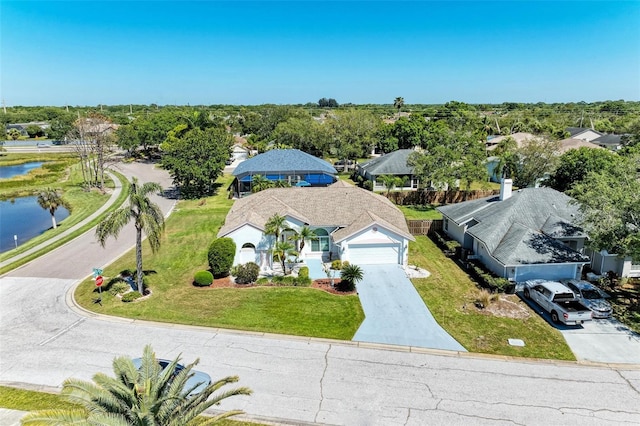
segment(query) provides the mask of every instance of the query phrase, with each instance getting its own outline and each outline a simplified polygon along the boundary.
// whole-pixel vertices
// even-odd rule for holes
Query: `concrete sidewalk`
[[[114,181],[115,187],[110,197],[105,204],[92,214],[80,222],[61,233],[47,240],[28,250],[10,258],[0,263],[0,268],[4,267],[43,249],[64,238],[76,231],[99,216],[114,204],[118,198],[122,190],[122,185],[119,179],[113,174],[107,171],[107,175]]]
[[[28,412],[24,411],[14,410],[4,408],[0,408],[0,424],[4,426],[20,426],[20,419]]]

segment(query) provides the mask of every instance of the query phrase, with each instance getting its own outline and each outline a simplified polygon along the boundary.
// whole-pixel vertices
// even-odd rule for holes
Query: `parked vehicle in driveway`
[[[202,392],[208,386],[211,384],[211,377],[206,373],[195,370],[191,370],[191,375],[186,383],[185,389],[189,389],[193,388],[189,395],[196,395]],[[164,359],[157,359],[158,363],[163,370],[171,365],[172,361]],[[177,363],[175,366],[172,379],[185,369],[184,365]],[[143,363],[142,358],[133,358],[133,363],[136,368],[140,369]]]
[[[605,299],[608,295],[589,282],[580,280],[563,280],[561,282],[571,289],[579,300],[592,311],[593,318],[607,318],[611,317],[613,311],[612,307]]]
[[[563,323],[567,325],[577,325],[592,319],[592,311],[582,303],[578,299],[572,291],[560,282],[541,280],[531,280],[524,283],[524,297],[534,301],[550,314],[553,323]]]

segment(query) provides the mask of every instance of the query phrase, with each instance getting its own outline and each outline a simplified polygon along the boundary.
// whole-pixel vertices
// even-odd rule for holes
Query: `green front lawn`
[[[411,205],[407,206],[399,205],[396,206],[402,211],[404,215],[407,220],[435,220],[442,219],[442,214],[434,208],[435,206],[427,204],[429,205],[417,205],[413,206]]]
[[[102,306],[94,303],[97,295],[93,281],[88,279],[77,288],[75,296],[79,304],[89,310],[111,315],[166,322],[255,331],[350,340],[363,320],[364,315],[357,295],[336,296],[314,288],[272,287],[261,287],[241,289],[227,288],[198,288],[191,285],[196,271],[207,269],[207,251],[233,202],[227,198],[226,190],[232,179],[229,175],[219,179],[221,185],[219,194],[202,200],[181,200],[167,222],[160,252],[151,254],[148,244],[144,243],[143,258],[144,269],[152,272],[147,277],[153,294],[148,300],[125,304],[105,291],[102,296]],[[135,270],[135,251],[131,251],[104,269],[104,277],[113,277],[125,269]]]
[[[410,262],[429,271],[431,276],[424,279],[413,279],[414,285],[439,324],[469,351],[500,355],[568,360],[576,360],[560,332],[551,326],[533,311],[528,319],[513,319],[486,315],[477,310],[474,305],[476,287],[467,274],[451,259],[446,257],[438,247],[426,236],[417,236],[415,242],[410,243]],[[525,343],[526,347],[515,347],[508,344],[508,338],[522,339]]]

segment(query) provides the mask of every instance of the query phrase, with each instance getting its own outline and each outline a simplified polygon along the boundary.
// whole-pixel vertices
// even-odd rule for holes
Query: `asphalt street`
[[[88,379],[98,371],[109,373],[112,359],[118,355],[140,356],[144,345],[151,343],[159,357],[171,358],[181,354],[186,363],[200,357],[199,369],[217,378],[229,375],[240,375],[240,383],[254,390],[253,396],[231,398],[223,403],[222,409],[240,408],[252,419],[272,419],[296,424],[313,423],[337,425],[512,424],[564,424],[601,425],[640,424],[640,365],[586,365],[577,363],[486,357],[454,351],[438,351],[415,348],[249,333],[104,317],[82,311],[73,305],[72,290],[79,280],[90,274],[93,267],[107,264],[133,246],[133,236],[124,231],[118,240],[110,240],[105,249],[95,243],[92,232],[0,278],[0,384],[18,384],[34,388],[60,388],[63,380],[69,377]],[[124,174],[167,183],[168,178],[150,165],[131,164],[121,166]],[[167,212],[173,207],[173,200],[159,199],[162,209]]]

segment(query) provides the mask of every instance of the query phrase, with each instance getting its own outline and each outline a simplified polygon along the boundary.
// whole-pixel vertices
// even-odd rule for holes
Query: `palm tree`
[[[296,255],[295,248],[293,244],[287,241],[277,241],[272,250],[274,258],[277,258],[281,265],[283,270],[283,274],[286,275],[286,268],[285,263],[287,259],[290,255]]]
[[[59,207],[63,207],[70,211],[71,210],[71,206],[61,195],[56,189],[47,188],[39,193],[37,197],[37,202],[43,209],[48,210],[51,215],[52,225],[55,230],[57,226],[55,216],[55,212]]]
[[[96,236],[103,248],[108,237],[113,235],[116,239],[122,228],[127,225],[133,218],[136,232],[136,255],[137,285],[140,293],[145,294],[142,265],[142,231],[144,230],[151,248],[154,253],[160,248],[160,237],[164,227],[164,218],[160,207],[149,199],[150,194],[162,191],[162,187],[158,183],[148,182],[141,185],[134,176],[129,187],[128,196],[128,205],[112,212],[99,224],[96,230]]]
[[[404,101],[403,97],[396,97],[394,101],[394,109],[395,107],[398,111],[398,117],[400,116],[400,112],[403,105],[404,105]]]
[[[318,239],[318,237],[312,229],[305,225],[298,232],[291,237],[295,240],[300,241],[299,252],[301,252],[305,246],[305,240],[313,241]]]
[[[179,356],[163,369],[150,346],[146,345],[139,369],[134,363],[132,359],[127,357],[118,357],[113,360],[114,378],[102,373],[95,374],[92,382],[75,379],[67,379],[63,384],[62,394],[63,398],[80,406],[76,409],[58,409],[38,411],[27,414],[22,420],[23,425],[97,424],[106,425],[186,425],[207,409],[218,404],[226,398],[237,395],[250,395],[252,391],[244,386],[220,393],[215,393],[224,385],[239,381],[237,376],[226,377],[203,387],[203,383],[191,384],[188,380],[196,373],[192,369],[200,361],[184,366],[178,364]],[[235,410],[222,413],[200,424],[210,424],[243,412]]]
[[[273,183],[272,181],[267,178],[263,176],[258,174],[259,175],[253,175],[251,181],[251,192],[255,193],[263,190],[272,187]]]
[[[390,192],[394,187],[398,187],[403,185],[405,181],[404,179],[398,176],[390,175],[381,175],[380,177],[383,182],[384,185],[387,190],[387,196],[388,196]]]
[[[265,225],[265,229],[264,231],[265,235],[274,235],[276,242],[279,240],[281,234],[284,230],[288,229],[286,219],[287,218],[276,213],[268,219]]]
[[[341,281],[339,286],[341,291],[352,291],[355,289],[356,283],[363,279],[363,272],[361,268],[356,265],[350,264],[343,267],[341,271]]]

